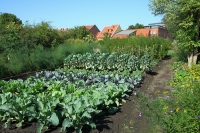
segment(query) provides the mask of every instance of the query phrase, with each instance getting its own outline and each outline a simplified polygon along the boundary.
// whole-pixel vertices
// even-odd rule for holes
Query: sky
[[[148,5],[150,0],[1,0],[0,8],[0,12],[5,13],[10,13],[15,15],[22,20],[24,24],[27,20],[29,24],[35,24],[39,23],[43,21],[50,22],[54,28],[74,28],[75,26],[92,25],[96,25],[101,32],[105,26],[110,26],[113,24],[119,24],[123,30],[127,29],[129,25],[135,25],[137,22],[146,26],[150,23],[156,23],[161,22],[162,16],[154,16],[149,9]]]

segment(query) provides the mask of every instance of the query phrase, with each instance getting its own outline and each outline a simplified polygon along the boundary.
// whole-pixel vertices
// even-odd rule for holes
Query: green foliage
[[[69,56],[65,58],[64,63],[65,67],[69,68],[80,69],[85,69],[102,71],[104,70],[115,71],[113,70],[121,71],[128,70],[131,72],[138,70],[145,71],[151,71],[152,67],[151,61],[149,55],[143,55],[140,59],[137,57],[133,55],[123,54],[119,55],[116,53],[110,53],[112,54],[106,53],[87,53],[83,54],[70,54]]]
[[[22,47],[21,41],[19,40],[21,40],[21,36],[19,34],[22,28],[22,27],[21,23],[20,25],[15,23],[16,22],[12,22],[8,24],[3,28],[3,32],[0,33],[0,48],[2,52],[6,52],[9,53],[14,51],[15,50],[20,48],[21,47]]]
[[[36,45],[41,45],[45,48],[49,48],[57,46],[59,44],[64,42],[64,40],[59,36],[58,32],[51,27],[49,23],[45,22],[41,22],[40,24],[34,25],[30,25],[27,23],[24,25],[23,26],[15,23],[16,22],[14,22],[7,24],[4,28],[4,33],[2,34],[0,34],[0,50],[5,53],[8,54],[18,50],[22,48],[23,47],[27,47],[31,49],[32,48]]]
[[[62,125],[61,131],[65,131],[67,129],[65,128],[74,127],[77,133],[81,133],[82,126],[86,124],[93,128],[97,127],[93,121],[94,116],[101,115],[107,112],[112,113],[116,112],[124,99],[128,97],[127,92],[131,92],[134,87],[141,79],[137,78],[142,74],[137,72],[136,77],[132,75],[119,75],[118,73],[109,75],[96,74],[78,73],[69,72],[68,74],[61,70],[57,71],[44,71],[36,73],[35,77],[31,77],[24,81],[19,79],[15,80],[6,81],[2,80],[0,82],[0,121],[5,121],[5,128],[10,122],[16,121],[16,127],[22,127],[24,123],[29,122],[35,121],[35,120],[39,122],[37,129],[37,132],[40,133],[51,125],[55,126]]]
[[[103,35],[103,39],[104,41],[109,40],[111,39],[109,38],[111,38],[109,33],[107,32],[106,31]]]
[[[149,5],[154,14],[157,15],[164,14],[165,16],[165,22],[166,22],[169,29],[177,30],[176,34],[175,35],[178,42],[178,47],[179,47],[192,57],[198,55],[198,51],[197,49],[200,45],[200,18],[199,20],[200,9],[199,11],[200,1],[198,0],[189,0],[191,1],[185,0],[177,0],[173,1],[161,0],[151,0]],[[193,60],[194,64],[195,63],[197,61]],[[174,31],[171,32],[174,33]]]
[[[56,30],[51,26],[49,22],[42,22],[38,24],[31,25],[27,23],[27,24],[23,26],[23,30],[22,30],[21,34],[23,37],[23,44],[27,44],[31,49],[34,45],[41,45],[45,48],[50,48],[55,47],[64,42],[63,38],[62,38]]]
[[[94,36],[90,34],[85,37],[83,37],[83,40],[88,43],[89,43],[93,42],[95,38],[94,37]]]
[[[70,54],[83,54],[87,52],[92,52],[94,47],[95,48],[100,48],[103,52],[104,48],[103,47],[95,44],[89,44],[86,43],[82,44],[61,44],[55,48],[50,49],[46,49],[41,45],[33,45],[31,49],[30,48],[26,46],[22,47],[18,50],[16,50],[8,55],[6,53],[2,54],[0,54],[0,76],[1,78],[12,75],[16,75],[24,72],[28,72],[42,69],[58,67],[62,65],[65,58]]]
[[[167,133],[176,133],[191,132],[195,132],[195,133],[200,131],[200,126],[199,128],[200,122],[200,96],[199,98],[200,92],[199,86],[200,84],[200,66],[198,65],[193,65],[191,69],[188,68],[186,64],[183,64],[179,62],[177,62],[174,66],[175,73],[173,79],[168,83],[173,87],[172,92],[173,93],[167,96],[168,92],[164,92],[164,97],[162,98],[153,99],[153,101],[151,97],[144,96],[142,93],[138,93],[138,101],[136,102],[138,106],[144,115],[148,117],[150,122],[153,124],[157,124],[161,126],[164,130]]]
[[[162,21],[165,25],[166,29],[170,32],[171,37],[174,39],[176,38],[176,33],[179,29],[179,27],[177,25],[180,23],[174,20],[170,20],[168,19],[168,15],[164,15],[163,19],[162,20]]]
[[[124,54],[135,55],[138,57],[140,57],[146,54],[149,54],[151,59],[160,59],[164,58],[167,54],[167,52],[170,48],[170,44],[171,44],[170,40],[166,40],[162,38],[158,37],[150,37],[136,36],[132,36],[132,37],[121,39],[117,38],[115,39],[111,39],[103,40],[99,41],[100,45],[104,46],[110,53],[115,52],[119,54]]]
[[[63,36],[64,40],[71,39],[82,39],[88,35],[90,34],[88,30],[85,26],[76,26],[76,27],[69,29],[66,31],[61,32],[60,34]]]
[[[0,14],[0,25],[4,25],[4,26],[12,22],[15,22],[17,24],[22,24],[22,22],[19,18],[18,19],[16,15],[8,13],[4,13]]]
[[[144,28],[144,25],[142,24],[137,23],[134,25],[130,25],[128,28],[128,30],[133,29],[140,29]]]

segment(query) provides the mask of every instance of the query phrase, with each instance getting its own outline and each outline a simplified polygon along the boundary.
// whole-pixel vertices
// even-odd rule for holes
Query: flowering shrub
[[[192,133],[190,132],[196,133],[200,131],[200,87],[199,89],[200,84],[199,80],[200,72],[200,65],[193,65],[191,69],[188,68],[186,64],[179,64],[176,68],[174,76],[172,80],[172,81],[168,83],[173,87],[172,92],[169,97],[169,93],[163,91],[162,98],[153,99],[147,96],[144,96],[142,93],[138,93],[138,98],[136,102],[143,115],[147,116],[151,122],[159,125],[163,128],[165,132],[170,133]],[[158,91],[154,93],[158,94],[156,95],[161,95],[161,92]]]
[[[20,37],[19,33],[22,28],[22,24],[17,24],[14,22],[13,22],[9,23],[9,24],[5,26],[5,28],[3,32],[3,35],[1,36],[0,43],[1,47],[4,52],[6,51],[7,52],[11,52],[17,48],[21,47],[20,42],[21,37]]]

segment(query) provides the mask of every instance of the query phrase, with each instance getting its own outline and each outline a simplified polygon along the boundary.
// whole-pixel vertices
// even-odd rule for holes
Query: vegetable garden
[[[149,70],[151,70],[151,62],[147,55],[145,55],[139,59],[134,56],[111,54],[102,54],[101,56],[97,54],[87,54],[79,55],[69,55],[65,60],[66,68],[53,71],[46,71],[38,72],[35,76],[31,77],[24,81],[19,79],[18,80],[0,81],[1,91],[0,95],[1,99],[0,114],[1,112],[1,121],[5,121],[5,128],[11,121],[17,121],[16,127],[20,127],[24,122],[30,122],[35,120],[39,122],[37,132],[41,132],[43,129],[47,129],[51,125],[56,126],[61,125],[63,131],[70,127],[74,127],[79,133],[84,124],[90,125],[93,128],[95,128],[95,124],[92,119],[95,115],[102,115],[106,112],[113,113],[117,111],[122,101],[125,102],[125,100],[128,96],[126,92],[130,92],[134,91],[134,86],[142,80],[142,72]],[[95,70],[79,69],[85,67],[90,69],[95,68],[99,68]],[[97,64],[103,67],[92,66],[92,64]],[[119,67],[113,65],[114,61]],[[85,56],[85,60],[81,59]],[[78,62],[75,61],[76,58]]]
[[[17,127],[21,127],[29,123],[38,122],[37,131],[39,133],[46,130],[52,126],[56,127],[57,126],[61,127],[61,131],[64,131],[71,127],[75,129],[77,133],[81,133],[84,126],[89,125],[92,129],[97,128],[93,118],[109,113],[112,114],[118,111],[123,102],[126,102],[129,95],[136,91],[135,86],[143,80],[143,74],[151,71],[157,60],[162,59],[167,53],[170,47],[170,41],[156,37],[148,38],[140,36],[142,37],[132,37],[125,39],[115,39],[105,40],[92,44],[60,44],[59,46],[47,49],[40,45],[35,45],[30,49],[25,46],[14,52],[2,54],[0,72],[2,77],[9,75],[18,74],[22,72],[32,71],[40,69],[44,69],[49,67],[55,67],[63,64],[65,68],[60,68],[53,71],[41,71],[30,77],[25,80],[20,79],[7,81],[3,80],[0,81],[0,119],[4,124],[4,128],[8,128],[11,123],[15,123]],[[92,48],[100,48],[103,53],[96,53],[92,52]],[[23,50],[27,51],[25,54]]]

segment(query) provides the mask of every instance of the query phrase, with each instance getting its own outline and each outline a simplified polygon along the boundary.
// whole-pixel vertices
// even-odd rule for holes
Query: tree
[[[164,23],[166,28],[170,33],[171,37],[174,38],[176,37],[176,33],[178,30],[178,26],[176,25],[178,25],[177,21],[175,21],[169,20],[167,15],[164,15],[163,20],[162,18],[162,23]]]
[[[18,19],[16,15],[8,13],[1,13],[0,16],[0,25],[6,25],[12,22],[15,22],[17,24],[22,24],[22,22],[19,18]]]
[[[36,45],[41,45],[45,48],[51,48],[55,47],[64,42],[64,41],[57,31],[50,25],[50,22],[46,22],[42,21],[42,22],[37,24],[31,25],[27,23],[23,26],[23,28],[20,33],[20,36],[23,36],[23,40],[22,41],[23,44],[27,44],[29,48],[33,48],[35,44]]]
[[[191,63],[196,63],[197,61],[197,57],[199,53],[198,49],[200,45],[200,11],[200,1],[198,0],[150,0],[150,4],[149,5],[150,9],[154,15],[164,15],[166,16],[165,20],[168,25],[172,24],[170,22],[174,22],[174,26],[177,30],[176,34],[175,35],[176,39],[178,42],[178,47],[184,49],[188,56],[187,55],[188,61],[188,66],[191,67]]]
[[[135,26],[134,25],[130,25],[128,28],[128,30],[133,29],[135,29]]]
[[[135,25],[131,25],[128,27],[128,31],[130,29],[140,29],[144,28],[144,25],[142,24],[137,23]]]
[[[18,18],[17,17],[16,15],[8,13],[0,13],[0,50],[1,54],[6,48],[8,52],[9,51],[11,50],[9,49],[15,49],[14,44],[14,43],[17,44],[19,39],[18,33],[20,30],[22,25],[22,21]]]
[[[77,26],[75,27],[70,29],[64,32],[63,35],[65,40],[68,39],[84,39],[82,38],[86,37],[88,37],[86,36],[90,34],[88,30],[88,28],[87,30],[85,26]]]

